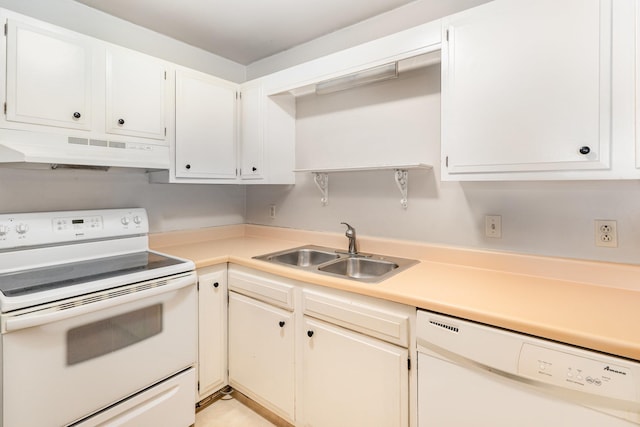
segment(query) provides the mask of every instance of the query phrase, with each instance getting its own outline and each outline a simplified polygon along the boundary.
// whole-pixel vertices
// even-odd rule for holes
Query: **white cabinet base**
[[[304,324],[305,333],[303,355],[302,425],[317,426],[368,426],[407,427],[409,423],[408,391],[409,387],[408,350],[382,341],[310,318],[305,317]]]
[[[294,376],[294,341],[295,325],[293,313],[230,291],[229,296],[229,382],[231,386],[291,423],[294,419],[295,387]]]

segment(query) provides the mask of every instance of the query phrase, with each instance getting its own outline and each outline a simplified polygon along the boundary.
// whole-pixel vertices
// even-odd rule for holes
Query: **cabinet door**
[[[114,47],[107,51],[107,84],[106,129],[108,133],[165,140],[166,69],[163,63],[156,59],[133,51]]]
[[[346,330],[305,316],[303,344],[303,380],[302,403],[303,425],[319,427],[346,426],[380,426],[391,427],[408,426],[408,350],[364,335]]]
[[[450,17],[443,21],[442,96],[442,139],[443,171],[447,174],[598,169],[606,169],[610,166],[611,92],[611,0],[496,0]]]
[[[179,70],[176,73],[176,130],[175,153],[175,176],[185,178],[211,178],[236,179],[236,129],[237,125],[236,102],[237,85],[195,72]]]
[[[296,98],[289,93],[264,96],[264,152],[267,180],[269,184],[295,184],[295,149],[296,127]]]
[[[8,121],[20,122],[77,129],[89,129],[91,124],[91,102],[92,48],[88,39],[68,31],[36,27],[9,19],[7,25],[7,82],[6,117]]]
[[[199,326],[198,333],[199,337],[198,366],[198,395],[200,400],[220,389],[227,384],[227,339],[227,294],[226,265],[218,268],[208,269],[203,273],[198,272],[199,292]]]
[[[292,313],[230,291],[229,299],[229,384],[288,421],[293,422],[294,416],[294,318]]]
[[[263,179],[263,152],[264,130],[264,97],[262,85],[253,83],[242,86],[241,107],[241,140],[240,149],[241,153],[240,172],[241,179]]]

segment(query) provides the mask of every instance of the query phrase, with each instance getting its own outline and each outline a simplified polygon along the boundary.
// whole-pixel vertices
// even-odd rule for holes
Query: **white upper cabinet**
[[[167,84],[165,64],[154,58],[132,51],[114,47],[108,49],[106,53],[107,80],[106,85],[107,98],[106,113],[106,125],[108,133],[135,136],[158,139],[165,139],[165,112]]]
[[[92,46],[86,39],[69,32],[35,26],[9,19],[7,25],[6,119],[10,121],[76,129],[89,129],[91,124],[92,52]]]
[[[64,163],[93,166],[97,165],[131,167],[158,170],[169,169],[170,143],[173,138],[173,124],[168,113],[173,111],[173,83],[165,81],[165,69],[173,70],[170,63],[23,15],[0,8],[0,22],[5,23],[6,43],[0,43],[0,69],[7,71],[0,73],[0,102],[4,103],[4,114],[0,114],[0,129],[3,135],[4,154],[0,162]],[[34,147],[48,147],[55,155],[33,155]]]
[[[497,0],[443,19],[442,84],[442,145],[443,179],[463,180],[480,179],[493,173],[608,169],[610,165],[612,116],[611,109],[612,85],[612,0]]]
[[[236,135],[237,131],[237,85],[199,72],[179,69],[176,73],[176,128],[175,151],[175,176],[179,178],[211,178],[231,180],[236,179],[237,157]]]
[[[264,121],[264,97],[263,86],[259,83],[252,82],[242,85],[241,90],[241,123],[240,148],[241,154],[240,175],[241,179],[263,179],[263,161]]]
[[[257,79],[240,85],[192,70],[180,67],[176,72],[175,142],[173,146],[174,164],[170,171],[151,174],[154,182],[174,182],[208,184],[292,184],[296,181],[293,172],[295,157],[295,98],[290,95],[267,95],[270,78]]]
[[[295,145],[296,113],[295,98],[288,94],[284,94],[268,96],[269,77],[243,83],[240,88],[242,96],[241,101],[240,176],[245,183],[266,184],[294,184]]]

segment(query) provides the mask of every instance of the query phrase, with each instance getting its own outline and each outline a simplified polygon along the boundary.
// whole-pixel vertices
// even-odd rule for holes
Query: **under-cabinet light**
[[[333,79],[327,80],[316,84],[315,89],[316,94],[326,94],[356,87],[375,82],[398,77],[397,62],[376,67]]]

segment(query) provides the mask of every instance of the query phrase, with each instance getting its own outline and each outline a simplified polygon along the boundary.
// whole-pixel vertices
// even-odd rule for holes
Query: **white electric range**
[[[145,209],[111,209],[102,210],[6,214],[0,215],[0,342],[2,393],[0,426],[93,426],[102,425],[187,427],[195,422],[195,365],[197,346],[197,300],[194,264],[190,261],[168,256],[148,250],[148,221]]]

